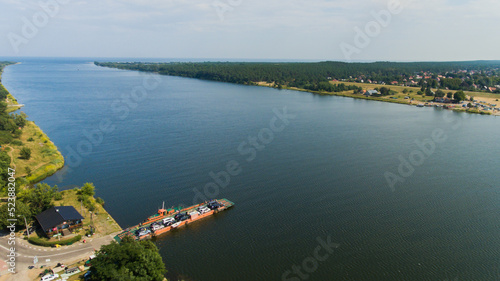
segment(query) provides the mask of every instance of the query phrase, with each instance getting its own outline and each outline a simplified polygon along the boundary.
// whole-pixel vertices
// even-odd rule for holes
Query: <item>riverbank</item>
[[[11,159],[11,167],[16,170],[16,178],[22,178],[17,182],[22,186],[39,182],[52,175],[64,166],[64,157],[55,145],[43,131],[36,125],[34,121],[27,121],[18,138],[7,144],[2,144],[1,149],[7,152]],[[7,104],[7,113],[18,111],[23,105],[19,104],[17,100],[0,82],[0,87],[7,91],[7,97],[5,101]],[[28,148],[31,152],[31,156],[27,159],[20,158],[22,148]],[[0,79],[4,68],[15,63],[9,63],[2,66],[0,70]]]
[[[29,184],[35,184],[54,174],[63,167],[65,162],[62,154],[57,147],[41,129],[36,125],[34,121],[27,121],[25,125],[22,129],[20,135],[8,144],[2,144],[1,149],[7,152],[11,159],[10,167],[16,170],[15,174],[17,179],[21,178],[19,187],[22,188]],[[73,206],[80,211],[84,219],[84,226],[94,225],[99,235],[106,235],[122,230],[118,224],[107,212],[101,204],[97,203],[95,198],[91,196],[90,201],[95,207],[93,214],[83,208],[78,200],[77,189],[61,191],[62,199],[54,201],[55,205]],[[15,108],[11,112],[19,109],[23,105],[19,105],[17,99],[9,92],[5,101],[7,104],[8,108]],[[28,160],[21,156],[22,148],[28,148],[32,152]],[[4,67],[15,64],[10,62],[3,64],[0,68],[0,80]],[[0,87],[8,91],[0,82]]]
[[[459,112],[500,116],[500,110],[483,110],[479,108],[465,108],[460,104],[452,104],[448,103],[434,102],[432,97],[419,95],[417,93],[421,88],[399,86],[381,85],[363,83],[343,82],[329,82],[333,84],[338,84],[342,83],[350,87],[350,85],[360,87],[365,91],[372,90],[377,87],[385,87],[397,93],[393,95],[376,97],[372,96],[366,96],[361,93],[353,93],[353,91],[333,92],[309,90],[295,87],[281,86],[281,89],[283,89],[306,92],[322,95],[326,95],[348,97],[352,98],[385,102],[402,104],[416,106],[434,106],[452,110]],[[498,98],[491,94],[479,92],[473,92],[465,91],[465,94],[469,97],[474,97],[475,101],[486,106],[493,104],[498,104],[499,94]],[[275,84],[262,81],[255,84],[258,86],[277,88]],[[446,92],[456,93],[456,91],[451,90]],[[406,93],[402,92],[406,89]]]
[[[472,103],[461,104],[453,103],[453,95],[456,91],[447,88],[459,89],[471,97],[486,97],[498,100],[499,95],[495,87],[478,86],[474,84],[475,80],[471,79],[472,74],[478,67],[482,70],[492,68],[490,64],[483,62],[480,68],[476,62],[460,62],[451,64],[446,62],[423,62],[403,63],[387,62],[365,63],[348,63],[327,61],[314,63],[276,63],[214,62],[193,63],[189,62],[151,63],[133,63],[93,62],[98,66],[129,70],[149,72],[167,75],[230,83],[265,86],[280,89],[286,89],[302,91],[323,95],[331,95],[419,106],[430,106],[427,103],[448,109],[454,109],[472,113],[478,113],[492,115],[500,115],[500,108],[496,107],[496,102],[477,103],[473,100],[466,99]],[[433,91],[444,90],[452,101],[447,103],[434,103],[434,93],[420,93],[421,85],[433,85]],[[452,80],[451,75],[458,73],[467,73],[464,68],[472,72],[460,81],[465,84],[455,85],[456,80]],[[383,95],[378,93],[365,94],[367,90],[373,90],[380,87],[389,88],[389,92],[384,91]],[[495,73],[483,77],[488,79],[499,78]],[[466,85],[475,85],[475,89]],[[482,92],[469,92],[482,90]]]

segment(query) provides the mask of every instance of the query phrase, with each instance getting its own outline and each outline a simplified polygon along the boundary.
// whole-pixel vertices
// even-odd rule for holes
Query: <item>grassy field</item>
[[[21,145],[10,144],[6,147],[12,149],[8,152],[12,159],[12,167],[16,169],[16,177],[26,177],[29,183],[36,183],[51,175],[64,166],[64,158],[57,148],[35,123],[29,120],[23,129],[22,134],[19,139],[22,143]],[[20,152],[23,147],[31,148],[31,156],[29,160],[23,159],[20,158]]]
[[[349,97],[358,99],[362,99],[379,101],[403,104],[411,104],[415,105],[432,101],[434,97],[418,95],[417,93],[421,89],[416,87],[409,87],[389,85],[371,84],[364,83],[342,82],[338,81],[334,82],[332,80],[331,84],[340,84],[342,83],[348,86],[353,85],[361,88],[365,90],[371,90],[375,88],[385,87],[398,93],[389,96],[375,97],[367,97],[362,94],[354,94],[352,90],[351,91],[337,92],[315,91],[292,87],[282,87],[286,89],[307,92],[323,95],[331,95]],[[475,92],[465,91],[466,95],[474,97],[476,101],[481,98],[487,98],[492,100],[500,98],[500,95],[491,93]],[[256,85],[275,88],[274,83],[261,82],[257,82]],[[476,112],[470,109],[469,113],[486,113],[482,111]],[[446,90],[445,93],[452,92],[453,94],[457,91],[451,90]],[[404,89],[408,90],[407,94],[403,93]],[[405,99],[408,95],[409,98]],[[466,111],[465,109],[460,111]]]
[[[62,191],[61,190],[62,198],[63,199],[55,201],[55,206],[73,206],[84,218],[83,223],[84,227],[81,233],[77,233],[84,235],[86,230],[89,229],[90,224],[94,226],[96,230],[96,235],[102,236],[117,232],[123,230],[116,222],[107,212],[101,204],[96,203],[94,198],[91,198],[91,200],[94,204],[96,206],[96,210],[92,213],[84,207],[78,200],[77,190],[75,189],[68,190]],[[93,218],[91,220],[91,213]]]
[[[343,83],[346,85],[354,85],[362,88],[365,90],[369,90],[373,89],[377,87],[385,87],[390,89],[399,93],[395,96],[406,96],[403,94],[403,90],[406,89],[409,91],[414,91],[409,95],[416,99],[420,97],[420,100],[429,100],[429,96],[422,99],[420,95],[415,94],[420,91],[420,87],[410,87],[400,86],[388,85],[372,84],[364,83],[342,82],[331,82],[332,84],[336,84]],[[482,97],[491,98],[500,98],[500,94],[489,93],[483,92],[478,92],[464,91],[465,94],[476,98]],[[450,92],[455,93],[455,90],[442,90],[446,93]],[[437,88],[432,90],[437,91]]]
[[[294,87],[285,87],[284,85],[283,89],[295,90],[298,91],[309,92],[322,95],[331,95],[349,97],[359,99],[373,100],[387,102],[405,104],[410,104],[410,99],[412,98],[416,99],[411,103],[416,104],[420,102],[426,102],[430,100],[430,97],[422,97],[421,95],[417,95],[416,92],[420,89],[414,88],[413,93],[409,93],[411,98],[407,99],[403,98],[408,95],[403,94],[401,88],[401,92],[395,95],[382,97],[367,97],[362,94],[353,94],[352,90],[348,91],[340,92],[313,91]],[[257,85],[261,86],[272,87],[274,88],[274,83],[258,82]],[[365,84],[354,83],[350,83],[338,82],[337,83],[343,83],[347,85],[355,85],[366,89],[366,87],[361,86]],[[367,89],[371,89],[378,87],[373,85],[367,84],[373,86]],[[396,92],[398,90],[390,88]],[[332,82],[332,84],[337,84],[335,83]]]

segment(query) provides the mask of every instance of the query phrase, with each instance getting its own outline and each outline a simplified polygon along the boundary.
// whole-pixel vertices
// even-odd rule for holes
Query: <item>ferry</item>
[[[157,213],[149,217],[139,224],[135,226],[127,228],[114,237],[115,240],[119,242],[126,236],[130,236],[137,240],[148,239],[160,235],[169,231],[180,227],[222,211],[232,207],[234,203],[224,198],[225,199],[217,199],[195,205],[185,208],[180,207],[176,208],[165,209],[164,206],[160,209],[158,209]]]

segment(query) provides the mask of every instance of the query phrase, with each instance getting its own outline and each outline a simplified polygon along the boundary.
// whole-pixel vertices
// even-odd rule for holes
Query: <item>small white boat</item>
[[[170,227],[175,228],[179,226],[181,222],[177,222],[171,225],[173,226]]]

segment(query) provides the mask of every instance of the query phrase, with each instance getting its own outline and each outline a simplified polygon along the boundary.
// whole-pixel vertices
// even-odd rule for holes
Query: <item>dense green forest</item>
[[[183,63],[144,63],[136,62],[130,63],[94,62],[99,66],[160,73],[166,75],[178,76],[242,84],[253,84],[257,82],[264,82],[275,83],[276,87],[286,86],[295,87],[311,90],[321,90],[333,92],[338,92],[346,90],[356,90],[356,87],[336,86],[329,84],[328,80],[337,80],[349,82],[362,82],[373,81],[379,84],[397,83],[417,87],[424,85],[430,85],[434,88],[440,88],[454,90],[494,91],[500,93],[500,88],[494,89],[488,89],[500,84],[500,61],[441,62],[416,62],[400,63],[392,62],[354,63],[334,62],[328,61],[313,63],[275,63],[223,62]]]

